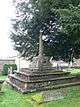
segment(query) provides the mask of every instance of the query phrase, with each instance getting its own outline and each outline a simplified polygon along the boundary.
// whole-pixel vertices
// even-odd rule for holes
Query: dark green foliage
[[[76,7],[74,7],[74,6],[70,4],[68,9],[58,9],[58,11],[60,14],[60,22],[62,25],[64,29],[64,32],[68,35],[67,39],[68,38],[69,47],[70,53],[69,52],[70,57],[72,57],[79,58],[80,56],[80,5],[79,5]],[[69,59],[72,60],[72,58]]]
[[[7,75],[8,74],[8,70],[11,66],[12,67],[12,71],[17,70],[17,65],[15,64],[4,64],[3,68],[2,75]]]
[[[15,46],[14,44],[15,49],[19,51],[23,57],[27,57],[28,59],[32,59],[33,57],[38,55],[39,35],[40,30],[43,30],[43,35],[45,36],[44,43],[44,54],[50,57],[53,56],[54,59],[62,59],[67,61],[72,60],[72,57],[79,58],[80,50],[79,34],[80,30],[79,32],[80,25],[79,27],[80,19],[80,10],[78,6],[80,2],[80,0],[29,0],[29,2],[26,2],[26,0],[20,2],[20,0],[16,2],[15,3],[17,14],[16,19],[13,20],[13,27],[14,31],[12,31],[11,36],[11,38],[15,44]],[[63,11],[61,10],[59,9],[63,9]]]
[[[54,39],[54,36],[59,29],[60,27],[58,23],[57,17],[55,13],[50,10],[52,9],[48,6],[52,3],[48,2],[44,1],[46,0],[40,2],[39,0],[37,3],[33,0],[28,3],[26,3],[26,1],[24,1],[24,5],[22,5],[23,3],[22,4],[20,3],[17,4],[17,8],[18,12],[22,14],[22,18],[18,13],[18,16],[16,20],[15,21],[14,20],[15,24],[13,24],[14,30],[17,32],[12,32],[11,37],[11,39],[13,39],[15,43],[15,49],[19,51],[20,52],[22,56],[27,57],[29,59],[33,58],[33,57],[38,55],[38,48],[39,36],[40,30],[43,30],[43,35],[46,36],[46,41],[49,37],[53,36]],[[32,7],[30,8],[28,7],[31,3]],[[44,53],[45,54],[46,54],[45,50]],[[52,56],[47,55],[50,57]],[[32,19],[31,17],[32,14]],[[48,49],[47,52],[48,54]],[[25,13],[24,11],[25,9]]]

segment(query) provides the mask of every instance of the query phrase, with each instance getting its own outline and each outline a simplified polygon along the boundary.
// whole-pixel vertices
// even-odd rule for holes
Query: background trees
[[[30,59],[35,56],[38,55],[38,47],[39,43],[38,42],[39,34],[40,30],[43,30],[44,49],[44,54],[50,57],[53,56],[54,59],[62,59],[67,61],[72,58],[71,57],[72,53],[74,52],[74,58],[76,54],[76,56],[79,57],[79,29],[77,29],[77,23],[79,26],[79,18],[80,12],[79,7],[78,5],[80,1],[78,0],[77,1],[71,0],[28,0],[30,1],[24,0],[17,0],[14,2],[16,9],[16,19],[13,20],[13,29],[14,29],[11,34],[11,38],[15,44],[14,46],[16,50],[18,50],[21,54],[21,55]],[[75,16],[75,13],[76,11],[75,8],[79,8]],[[75,49],[72,48],[75,47],[74,43],[76,43],[77,44]],[[75,23],[75,21],[77,21],[77,22],[74,28],[73,26]],[[76,30],[74,30],[75,28],[76,26]],[[76,50],[77,48],[78,46],[78,50]],[[78,43],[77,41],[78,39]],[[75,51],[73,51],[74,49]],[[70,5],[71,4],[73,5]],[[74,7],[75,6],[77,7]],[[76,19],[75,18],[76,16]]]

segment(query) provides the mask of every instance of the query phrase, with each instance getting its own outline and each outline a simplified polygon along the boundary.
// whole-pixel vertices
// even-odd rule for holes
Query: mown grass
[[[69,88],[69,92],[68,93],[66,97],[65,95],[65,98],[60,100],[48,102],[48,103],[44,105],[47,107],[80,107],[80,86],[75,86],[77,87],[73,87]]]
[[[7,85],[3,85],[2,90],[3,94],[0,94],[0,107],[80,107],[80,86],[77,86],[69,88],[67,95],[64,97],[64,99],[53,101],[45,103],[39,104],[39,101],[43,100],[41,96],[41,92],[37,92],[33,93],[23,94],[19,92],[16,92],[18,91],[12,89],[11,87]],[[31,100],[34,96],[36,98],[36,102]],[[77,73],[77,71],[80,72],[80,70],[75,69],[74,72],[75,73]],[[2,79],[6,77],[1,77]]]
[[[75,68],[77,69],[72,68],[74,69],[70,70],[72,74],[80,74],[80,69]]]
[[[47,103],[39,104],[39,99],[40,98],[41,100],[40,94],[42,93],[40,92],[36,93],[32,93],[24,94],[18,92],[14,90],[11,90],[13,89],[9,86],[6,85],[2,87],[3,95],[0,96],[1,98],[0,107],[80,107],[80,86],[75,87],[71,87],[68,92],[67,96],[63,97],[65,98],[60,100],[54,101],[52,101]],[[38,102],[35,102],[30,99],[34,96],[36,96],[36,98],[38,101]]]
[[[4,76],[0,75],[0,80],[5,80],[7,76]]]
[[[3,86],[2,89],[3,94],[2,97],[2,101],[0,103],[0,107],[33,107],[29,100],[29,97],[32,95],[30,94],[25,95],[16,91],[11,89],[11,87],[10,87],[6,85],[7,86]]]

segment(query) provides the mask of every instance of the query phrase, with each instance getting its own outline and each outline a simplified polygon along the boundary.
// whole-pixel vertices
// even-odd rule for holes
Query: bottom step
[[[15,84],[14,84],[8,80],[6,82],[12,86],[12,87],[17,89],[17,90],[22,92],[23,93],[33,92],[37,91],[41,91],[45,90],[43,91],[50,90],[51,90],[63,88],[74,86],[80,85],[80,81],[78,82],[69,83],[57,85],[55,85],[51,87],[50,86],[48,87],[39,88],[27,90],[28,89],[23,89],[19,87]]]
[[[14,88],[23,93],[24,93],[24,90],[11,82],[9,80],[5,81]]]

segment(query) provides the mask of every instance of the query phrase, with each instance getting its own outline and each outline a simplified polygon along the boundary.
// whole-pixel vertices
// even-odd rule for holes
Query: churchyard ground
[[[42,92],[37,92],[33,93],[23,94],[14,90],[9,86],[5,84],[6,85],[3,85],[1,90],[2,94],[0,96],[0,107],[80,107],[80,89],[79,91],[80,87],[79,89],[80,86],[71,87],[69,92],[67,96],[60,100],[48,102],[46,103],[39,104],[39,100],[40,101],[42,100],[41,93]],[[76,73],[80,73],[80,69],[74,69],[69,71],[72,71],[70,72],[74,74]],[[36,101],[33,101],[31,100],[33,96],[38,96],[34,98],[36,98]],[[1,76],[0,79],[1,80],[5,79],[6,77]]]

